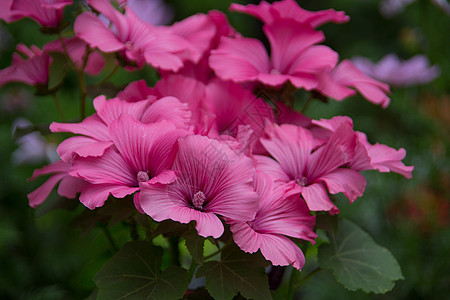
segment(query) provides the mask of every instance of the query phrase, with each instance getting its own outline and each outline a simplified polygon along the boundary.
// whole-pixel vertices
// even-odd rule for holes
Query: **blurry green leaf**
[[[41,217],[48,213],[49,212],[56,210],[62,209],[63,210],[73,210],[78,207],[79,203],[81,202],[77,201],[79,200],[66,198],[64,197],[56,196],[54,197],[50,197],[40,205],[39,205],[35,211],[35,214],[37,218]]]
[[[211,261],[206,263],[197,270],[196,275],[197,278],[204,276],[206,277],[206,287],[209,293],[217,300],[224,299],[232,299],[236,294],[241,293],[245,298],[262,300],[265,299],[272,299],[264,266],[268,264],[266,260],[259,253],[249,254],[245,253],[235,245],[225,247],[222,252],[220,261]]]
[[[31,125],[16,127],[13,133],[13,138],[16,139],[20,138],[35,131],[39,132],[43,135],[48,135],[52,132],[49,129],[49,123],[44,123],[46,124],[32,125]]]
[[[201,264],[203,263],[203,259],[204,247],[205,238],[198,235],[194,228],[193,228],[181,236],[185,239],[185,244],[189,252],[196,263]]]
[[[109,216],[106,216],[98,214],[98,210],[88,210],[86,209],[78,216],[72,220],[71,225],[72,226],[81,230],[81,235],[83,236],[85,235],[95,228],[99,223],[103,224],[107,224],[110,218]]]
[[[103,206],[97,210],[99,214],[105,216],[110,216],[111,218],[109,225],[113,225],[128,218],[136,212],[133,202],[131,195],[130,197],[126,197],[122,199],[117,199],[110,196]]]
[[[360,289],[366,292],[384,293],[392,289],[396,280],[403,279],[400,267],[394,257],[387,249],[376,244],[370,236],[356,225],[348,220],[341,219],[336,234],[330,233],[331,244],[324,244],[319,249],[319,264],[321,268],[331,270],[335,278],[348,289],[353,291]]]
[[[142,241],[134,241],[126,244],[104,265],[94,278],[94,280],[99,290],[97,299],[101,300],[105,299],[109,300],[116,299],[178,299],[182,297],[189,283],[186,270],[176,266],[170,266],[161,273],[161,262],[163,254],[163,249],[159,247],[155,247],[151,243]]]

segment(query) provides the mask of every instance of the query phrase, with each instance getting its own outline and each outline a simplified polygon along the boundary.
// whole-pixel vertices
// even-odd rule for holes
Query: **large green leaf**
[[[225,247],[222,252],[220,261],[211,261],[206,263],[197,270],[196,275],[197,278],[204,276],[206,277],[206,287],[208,291],[216,300],[227,299],[232,299],[235,295],[239,293],[245,297],[251,299],[256,299],[261,300],[268,299],[272,299],[264,267],[268,263],[259,253],[251,254],[246,254],[235,245]]]
[[[403,279],[400,267],[392,254],[387,249],[376,244],[369,235],[355,224],[345,219],[341,219],[336,233],[329,232],[331,243],[320,246],[318,255],[320,267],[324,269],[330,269],[333,273],[334,277],[349,290],[356,290],[361,289],[366,292],[384,293],[392,289],[396,280]]]
[[[194,228],[188,231],[182,236],[185,240],[185,244],[190,254],[197,264],[202,264],[203,262],[204,245],[205,239],[204,237],[198,235]]]
[[[189,283],[186,270],[176,266],[170,266],[162,272],[160,271],[163,252],[162,248],[154,246],[150,243],[142,241],[135,241],[126,244],[107,262],[94,278],[94,280],[99,290],[97,300],[105,299],[109,300],[116,299],[178,299],[182,297]]]

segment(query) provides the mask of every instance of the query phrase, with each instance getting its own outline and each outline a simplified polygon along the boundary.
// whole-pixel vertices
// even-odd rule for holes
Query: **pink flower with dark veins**
[[[196,135],[191,135],[179,140],[179,149],[172,168],[173,172],[178,174],[172,182],[162,183],[141,182],[141,208],[157,222],[169,219],[183,223],[195,221],[198,234],[204,237],[211,236],[218,239],[225,230],[219,216],[239,221],[250,221],[254,219],[258,204],[258,196],[252,187],[253,177],[255,171],[253,161],[246,156],[237,154],[228,147],[225,143],[202,136]]]
[[[300,270],[303,266],[305,262],[304,255],[300,249],[289,237],[297,238],[309,241],[313,243],[317,235],[312,230],[315,223],[315,217],[310,215],[308,208],[298,194],[289,193],[290,186],[284,185],[280,185],[275,188],[270,177],[264,174],[258,172],[255,176],[255,189],[259,196],[259,208],[254,219],[247,222],[228,220],[227,221],[233,234],[233,238],[237,245],[245,252],[253,253],[260,250],[264,257],[274,265],[278,265],[285,266],[290,264],[295,268]]]
[[[303,88],[310,90],[316,87],[318,83],[316,75],[326,68],[332,68],[337,64],[338,54],[326,46],[313,44],[323,41],[324,37],[323,33],[315,30],[309,24],[299,23],[291,19],[281,19],[276,22],[264,25],[263,29],[270,43],[272,53],[269,57],[263,44],[258,39],[240,37],[232,38],[222,37],[220,45],[216,50],[212,50],[209,60],[210,67],[214,70],[217,76],[224,80],[230,80],[236,82],[259,82],[267,86],[279,87],[288,82],[298,88]]]
[[[351,203],[362,194],[366,185],[366,181],[363,176],[356,171],[345,166],[354,159],[357,136],[348,124],[343,123],[331,136],[327,142],[318,148],[311,132],[301,127],[288,124],[281,125],[271,124],[266,127],[267,137],[260,139],[261,143],[274,159],[266,156],[255,156],[257,163],[257,170],[269,175],[273,178],[276,184],[288,183],[301,195],[311,211],[329,211],[333,214],[340,211],[331,201],[328,195],[327,190],[332,194],[343,192]]]
[[[139,183],[144,182],[155,182],[166,183],[176,177],[175,172],[170,170],[177,151],[177,140],[186,135],[187,131],[178,129],[172,124],[165,121],[149,124],[140,123],[128,115],[123,115],[118,119],[112,122],[108,129],[113,145],[104,151],[103,155],[96,157],[74,157],[69,175],[83,179],[92,184],[80,193],[80,201],[86,206],[91,209],[102,206],[110,194],[119,199],[139,191]],[[135,193],[134,200],[136,207],[140,210],[139,202],[140,194]]]

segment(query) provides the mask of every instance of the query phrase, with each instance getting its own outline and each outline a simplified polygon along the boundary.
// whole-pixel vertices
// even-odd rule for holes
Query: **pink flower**
[[[369,170],[377,170],[380,172],[394,172],[402,175],[408,178],[412,177],[411,173],[414,168],[413,166],[405,166],[402,160],[406,156],[406,151],[402,148],[397,150],[385,145],[377,143],[373,145],[369,143],[365,134],[356,130],[357,138],[357,143],[353,160],[347,165],[356,171]],[[348,117],[337,116],[330,119],[313,120],[312,122],[316,127],[311,128],[315,138],[321,141],[321,143],[325,143],[340,126],[342,123],[352,127],[354,122]]]
[[[49,67],[52,61],[49,55],[34,45],[29,48],[22,44],[17,44],[17,53],[14,53],[12,62],[10,67],[0,70],[0,86],[1,86],[9,82],[22,82],[27,84],[46,88],[47,86],[49,75]],[[25,59],[19,54],[20,52],[25,58]]]
[[[31,0],[33,1],[25,0],[12,0],[10,8],[10,15],[12,15],[12,19],[15,20],[20,19],[18,18],[28,17],[34,20],[42,26],[48,28],[54,28],[58,27],[62,19],[63,15],[63,10],[65,6],[72,5],[73,1],[69,0]],[[2,10],[5,8],[3,6]]]
[[[28,194],[29,205],[34,208],[41,204],[48,196],[55,186],[59,183],[58,189],[57,191],[59,195],[69,198],[75,198],[80,191],[88,184],[80,179],[68,175],[71,165],[70,163],[66,163],[62,161],[57,161],[40,169],[35,170],[30,180],[34,180],[38,177],[42,175],[52,174],[47,181],[35,190]]]
[[[308,24],[315,28],[328,22],[341,23],[347,22],[349,18],[344,12],[331,9],[313,12],[302,9],[295,0],[285,0],[279,1],[270,4],[265,1],[262,1],[257,5],[252,4],[244,5],[232,3],[229,10],[245,13],[254,16],[266,24],[271,23],[280,19],[292,19],[298,22]]]
[[[440,70],[437,65],[429,66],[429,62],[427,57],[423,55],[417,55],[406,61],[402,61],[394,54],[388,54],[381,59],[377,64],[372,63],[369,59],[361,57],[356,57],[352,59],[354,64],[365,74],[392,86],[401,87],[411,86],[421,84],[429,83],[439,76]]]
[[[365,98],[370,102],[379,105],[383,108],[385,108],[389,105],[390,101],[386,94],[390,94],[389,86],[386,84],[378,81],[364,74],[349,60],[343,60],[340,64],[330,71],[330,69],[324,69],[319,75],[319,84],[315,89],[324,95],[339,101],[355,94],[354,90],[350,89],[350,87],[355,88]]]
[[[322,32],[315,31],[310,25],[299,23],[290,19],[281,19],[276,22],[264,25],[263,29],[269,40],[271,47],[271,57],[269,58],[264,46],[258,39],[238,37],[234,39],[223,37],[217,50],[212,50],[209,62],[210,66],[221,79],[239,82],[252,82],[257,81],[270,86],[279,87],[289,81],[296,87],[309,90],[317,86],[318,82],[316,76],[322,69],[335,67],[338,58],[337,54],[329,48],[321,45],[317,46],[312,46],[323,40],[324,36]]]
[[[81,68],[86,52],[88,46],[85,42],[75,36],[69,39],[63,38],[64,42],[64,46],[62,44],[60,40],[58,39],[49,43],[43,46],[43,50],[49,52],[57,52],[64,53],[64,48],[66,48],[71,59],[79,69]],[[96,51],[91,53],[90,52],[85,69],[85,72],[90,75],[98,75],[101,71],[105,63],[105,62],[101,54]]]
[[[202,136],[192,135],[179,140],[179,149],[172,168],[178,175],[171,183],[141,183],[141,208],[156,221],[161,221],[169,219],[183,223],[195,221],[198,234],[205,237],[210,236],[217,238],[221,236],[224,230],[223,224],[217,215],[239,221],[253,221],[258,205],[257,201],[258,197],[252,186],[252,177],[255,171],[252,160],[247,157],[235,154],[225,143]]]
[[[75,21],[74,28],[75,34],[91,46],[99,48],[101,51],[109,53],[114,52],[121,52],[127,60],[134,63],[140,68],[145,62],[154,67],[166,70],[177,71],[183,64],[182,59],[177,55],[186,50],[187,46],[183,39],[151,25],[140,20],[131,9],[126,8],[126,15],[121,14],[106,0],[90,0],[89,4],[109,19],[114,26],[114,30],[110,30],[93,12],[85,12],[78,16]]]
[[[175,176],[173,171],[169,171],[177,151],[177,140],[188,133],[183,130],[177,130],[174,125],[165,121],[151,124],[144,124],[137,121],[130,116],[124,115],[112,122],[108,129],[114,146],[106,149],[103,155],[96,157],[76,157],[73,161],[69,175],[80,178],[92,184],[86,189],[81,192],[80,201],[90,209],[102,206],[110,194],[117,198],[122,198],[128,195],[139,191],[139,182],[166,182]],[[139,192],[134,195],[135,204],[139,210]]]
[[[289,194],[289,187],[285,185],[274,187],[270,177],[261,173],[257,172],[254,183],[255,189],[259,196],[259,207],[254,220],[246,222],[229,220],[230,228],[233,233],[233,238],[237,245],[245,252],[253,253],[260,249],[262,254],[266,259],[271,261],[273,265],[280,265],[284,266],[290,264],[297,269],[301,269],[305,263],[305,259],[303,253],[297,245],[287,237],[299,238],[313,242],[317,236],[312,229],[315,223],[315,217],[310,215],[308,208],[298,195]]]
[[[144,123],[154,123],[163,120],[168,121],[178,128],[187,128],[191,115],[186,104],[181,103],[175,97],[167,97],[159,99],[152,103],[153,98],[137,102],[129,102],[116,98],[106,100],[106,96],[100,96],[93,100],[97,113],[88,117],[79,123],[61,123],[53,122],[50,126],[51,132],[70,132],[84,136],[75,136],[67,139],[60,144],[58,148],[58,153],[63,161],[70,161],[77,155],[82,157],[95,156],[101,156],[112,144],[111,135],[107,127],[122,115],[131,115],[134,119]]]
[[[305,200],[310,210],[315,211],[329,211],[333,213],[339,212],[338,208],[332,203],[327,194],[327,189],[332,194],[343,192],[351,202],[363,194],[366,184],[364,177],[356,171],[345,167],[353,159],[356,145],[356,135],[350,126],[344,123],[331,135],[328,141],[317,149],[312,133],[302,127],[286,124],[280,126],[273,124],[266,127],[267,138],[260,138],[261,143],[274,159],[264,156],[255,156],[258,170],[270,175],[277,184],[290,183],[293,189],[299,192]]]

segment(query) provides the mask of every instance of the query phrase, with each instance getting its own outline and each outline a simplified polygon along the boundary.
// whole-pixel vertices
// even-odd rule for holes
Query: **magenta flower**
[[[83,136],[75,136],[67,139],[60,144],[58,148],[58,153],[63,161],[70,161],[77,155],[83,157],[103,155],[106,149],[112,145],[112,140],[108,128],[111,123],[122,115],[131,115],[134,119],[144,123],[154,123],[163,120],[168,121],[178,128],[187,128],[190,121],[191,114],[186,104],[181,103],[175,97],[165,97],[153,102],[153,98],[146,100],[135,102],[129,102],[116,98],[106,100],[106,96],[100,96],[93,100],[97,113],[88,117],[79,123],[61,123],[53,122],[50,126],[51,132],[71,132]]]
[[[238,37],[234,39],[223,37],[217,50],[212,50],[209,62],[210,66],[221,79],[237,82],[253,82],[257,81],[270,86],[279,87],[289,81],[296,87],[309,90],[317,86],[318,82],[316,76],[322,69],[335,67],[338,57],[334,51],[323,45],[313,46],[317,43],[323,41],[324,37],[323,33],[315,30],[309,25],[288,19],[281,19],[276,22],[264,25],[263,29],[269,40],[271,48],[271,56],[270,59],[262,43],[257,39]]]
[[[0,86],[1,86],[9,82],[21,82],[39,87],[47,87],[49,75],[49,67],[52,60],[46,52],[33,45],[29,48],[22,44],[17,44],[17,53],[14,53],[11,65],[4,69],[0,70]],[[26,57],[24,59],[19,53]]]
[[[183,130],[179,130],[172,124],[166,121],[150,124],[144,124],[137,121],[130,116],[123,115],[118,119],[112,122],[108,129],[114,146],[105,150],[104,154],[98,157],[75,157],[69,175],[80,178],[92,184],[86,189],[81,192],[80,201],[90,209],[102,206],[110,194],[117,198],[122,198],[128,195],[139,191],[139,182],[165,182],[175,176],[173,171],[169,171],[177,151],[177,140],[188,133]],[[134,200],[139,210],[139,192],[134,195]]]
[[[57,52],[64,53],[64,47],[66,48],[71,60],[73,61],[77,68],[81,69],[82,64],[85,56],[88,45],[80,39],[76,37],[73,37],[69,39],[63,38],[64,42],[64,46],[63,46],[61,41],[58,39],[44,45],[43,50],[49,52]],[[101,71],[105,63],[104,59],[100,53],[96,51],[90,53],[87,61],[86,66],[84,71],[90,75],[98,75]]]
[[[256,156],[258,170],[270,175],[277,184],[290,183],[293,189],[299,192],[306,202],[311,211],[329,211],[333,213],[339,212],[338,208],[330,201],[327,190],[332,194],[343,192],[351,202],[363,194],[366,184],[364,177],[356,171],[345,167],[345,165],[351,162],[354,156],[356,144],[356,134],[349,125],[343,123],[332,135],[327,142],[318,148],[310,131],[299,126],[285,124],[280,126],[273,124],[266,127],[267,138],[260,138],[261,143],[274,159],[264,156]]]
[[[227,220],[233,233],[233,238],[237,245],[245,252],[253,253],[260,249],[264,257],[275,265],[280,265],[284,266],[290,264],[297,269],[301,269],[305,263],[305,259],[303,254],[299,247],[287,237],[297,238],[310,241],[314,244],[314,240],[317,236],[312,230],[315,223],[315,217],[310,215],[310,212],[304,202],[299,198],[298,194],[293,195],[289,193],[289,187],[284,184],[275,188],[269,176],[257,172],[255,176],[255,189],[259,196],[259,207],[254,220],[246,222],[239,221]]]
[[[378,81],[364,74],[349,60],[343,60],[340,64],[330,71],[330,69],[325,69],[318,75],[319,83],[315,89],[324,95],[339,101],[355,94],[355,90],[349,88],[351,87],[357,90],[365,98],[370,102],[379,105],[383,108],[385,108],[389,105],[390,101],[387,95],[391,92],[387,84]]]
[[[179,140],[179,149],[172,168],[178,175],[171,183],[141,183],[141,208],[156,221],[161,221],[169,219],[183,223],[195,221],[198,234],[205,237],[210,236],[217,238],[221,236],[224,230],[223,224],[217,215],[239,221],[250,221],[254,219],[258,204],[258,195],[253,190],[252,185],[255,169],[251,159],[242,155],[238,155],[225,144],[203,136],[191,135]]]
[[[27,0],[12,0],[10,7],[9,6],[10,10],[9,14],[12,15],[12,19],[15,20],[25,17],[31,18],[32,19],[42,26],[48,28],[54,28],[58,27],[62,19],[63,15],[63,10],[65,6],[72,5],[73,1],[71,0],[35,0],[31,1]],[[2,10],[5,8],[3,5]]]
[[[388,54],[381,59],[377,64],[372,63],[369,59],[361,57],[353,58],[353,63],[365,74],[392,86],[403,87],[429,83],[439,76],[440,70],[437,65],[429,66],[429,61],[425,55],[417,55],[406,61],[402,61],[394,54]]]
[[[160,29],[140,20],[131,9],[126,8],[126,15],[122,14],[118,11],[106,0],[90,0],[89,4],[109,19],[114,26],[114,31],[106,25],[92,12],[85,12],[78,16],[74,24],[74,29],[76,36],[82,39],[92,47],[96,47],[102,51],[107,53],[116,52],[121,52],[126,59],[134,63],[139,67],[145,62],[154,67],[166,70],[177,71],[183,64],[182,60],[177,54],[186,50],[187,44],[185,40],[164,30]]]
[[[271,4],[265,1],[262,1],[257,5],[252,4],[244,5],[232,3],[229,10],[248,14],[257,18],[266,24],[269,24],[280,19],[292,19],[298,22],[308,24],[315,28],[328,22],[339,23],[347,22],[349,18],[344,12],[331,9],[319,11],[308,11],[301,8],[295,0],[284,0],[282,1],[278,1]]]

